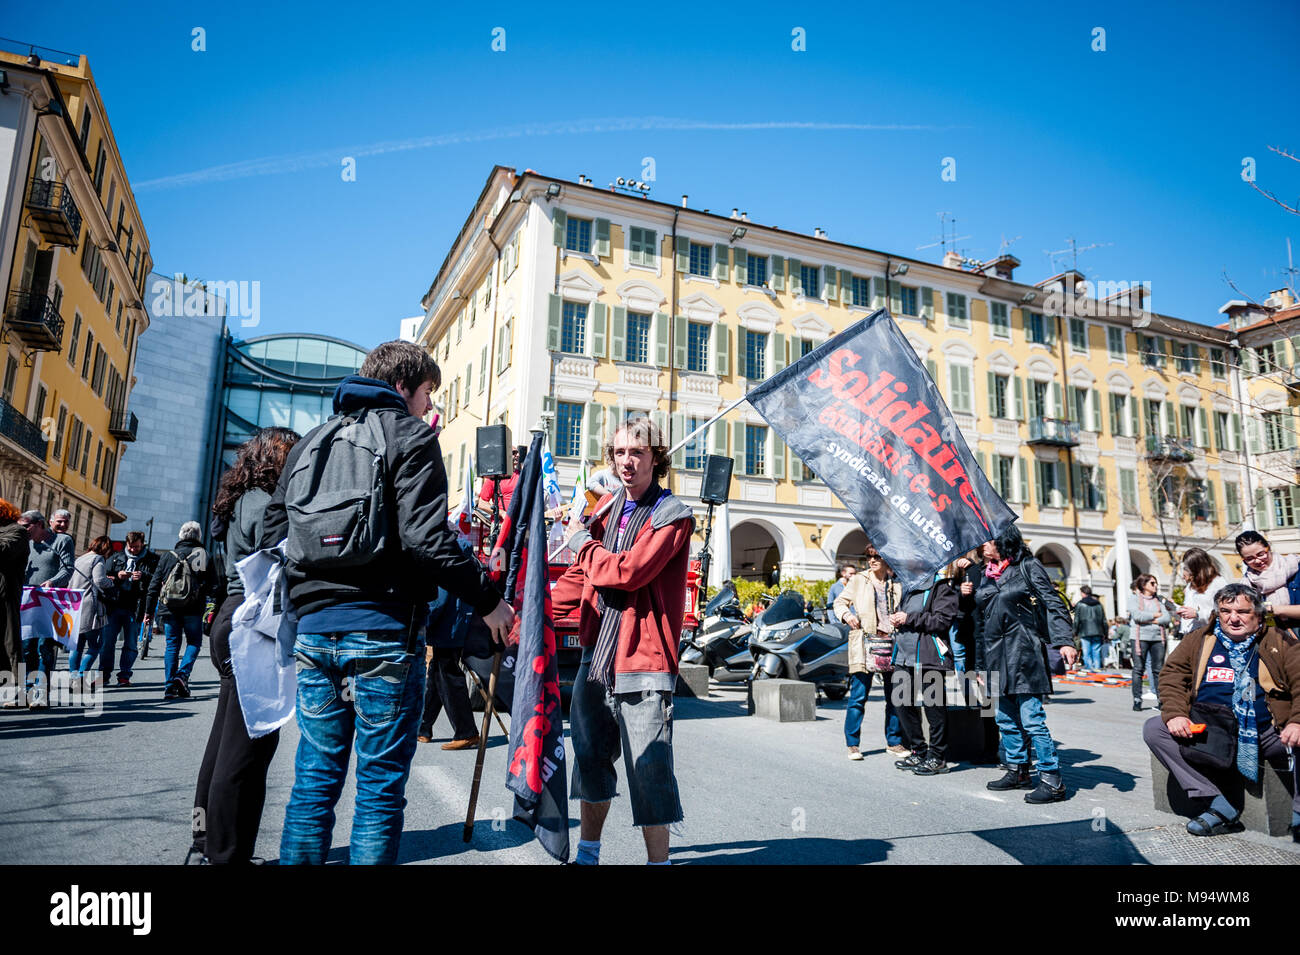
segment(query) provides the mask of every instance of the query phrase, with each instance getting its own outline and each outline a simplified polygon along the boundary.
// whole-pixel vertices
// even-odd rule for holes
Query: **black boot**
[[[1016,789],[1027,789],[1032,787],[1029,770],[1026,764],[1008,766],[1006,774],[1002,777],[986,784],[987,789],[995,791],[1002,791]]]
[[[1047,803],[1066,799],[1066,790],[1059,772],[1040,772],[1038,785],[1033,791],[1026,794],[1024,798],[1026,802],[1036,804]]]

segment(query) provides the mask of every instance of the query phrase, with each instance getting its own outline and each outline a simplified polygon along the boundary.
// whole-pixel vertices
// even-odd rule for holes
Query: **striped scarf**
[[[614,666],[622,615],[631,601],[632,591],[597,587],[597,608],[600,613],[600,626],[589,671],[589,680],[612,691],[614,681]],[[647,492],[635,506],[625,527],[620,530],[623,509],[626,502],[626,489],[619,489],[609,510],[602,543],[606,550],[617,554],[628,547],[649,519],[662,492],[658,485],[651,485]]]
[[[1243,641],[1233,641],[1223,633],[1220,625],[1216,623],[1215,630],[1216,639],[1227,654],[1234,673],[1232,706],[1238,725],[1237,767],[1244,777],[1252,781],[1257,781],[1259,777],[1258,762],[1258,735],[1255,704],[1256,690],[1250,671],[1251,660],[1255,652],[1258,633]]]

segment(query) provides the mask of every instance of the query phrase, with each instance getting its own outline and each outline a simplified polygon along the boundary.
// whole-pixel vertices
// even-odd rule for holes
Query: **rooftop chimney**
[[[681,206],[684,208],[688,207],[688,195],[683,193],[682,198]]]
[[[733,207],[730,218],[733,219],[739,219],[739,211],[737,207]]]
[[[943,267],[961,270],[963,262],[962,256],[952,249],[945,253],[942,263]]]
[[[1288,308],[1295,304],[1296,300],[1290,289],[1285,287],[1271,291],[1265,304],[1275,309],[1283,309]]]
[[[749,221],[747,212],[742,212],[740,217],[742,221]]]

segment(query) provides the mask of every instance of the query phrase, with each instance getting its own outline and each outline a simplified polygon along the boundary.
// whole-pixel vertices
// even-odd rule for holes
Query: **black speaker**
[[[708,455],[706,459],[700,498],[702,502],[718,505],[725,504],[729,498],[729,486],[734,463],[733,458],[717,455]]]
[[[511,464],[511,436],[509,427],[503,424],[476,428],[476,462],[478,474],[485,477],[504,477],[514,473]]]

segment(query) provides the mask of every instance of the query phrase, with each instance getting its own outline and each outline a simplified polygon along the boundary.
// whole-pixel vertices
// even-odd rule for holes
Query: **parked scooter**
[[[781,678],[802,680],[813,683],[831,700],[840,700],[848,693],[848,628],[842,624],[814,622],[806,612],[803,597],[795,591],[785,591],[755,621],[749,645],[752,660],[750,680]]]
[[[701,664],[708,667],[710,677],[723,682],[743,682],[748,679],[753,660],[749,650],[749,638],[752,628],[741,607],[732,583],[728,580],[707,605],[699,630],[681,655],[681,662]]]

